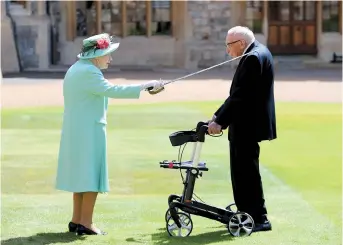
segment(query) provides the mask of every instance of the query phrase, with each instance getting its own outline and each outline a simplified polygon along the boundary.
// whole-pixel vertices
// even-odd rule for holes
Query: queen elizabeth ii
[[[119,48],[119,43],[113,41],[113,38],[105,33],[86,38],[83,42],[82,51],[77,55],[78,59],[68,70],[65,75],[63,83],[64,109],[63,122],[58,159],[58,163],[56,181],[56,189],[73,193],[73,214],[68,226],[70,232],[75,232],[79,235],[103,235],[107,233],[100,230],[93,223],[93,212],[98,193],[104,193],[109,192],[109,188],[106,147],[107,142],[106,135],[106,118],[108,98],[117,99],[139,99],[141,91],[152,89],[152,91],[160,91],[163,86],[162,82],[154,80],[146,83],[127,85],[111,84],[104,76],[101,70],[107,69],[112,59],[110,54]]]

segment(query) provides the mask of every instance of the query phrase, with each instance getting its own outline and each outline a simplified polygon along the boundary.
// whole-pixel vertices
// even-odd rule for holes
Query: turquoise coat
[[[79,60],[69,68],[65,76],[63,84],[64,108],[63,123],[60,142],[56,182],[56,188],[60,190],[72,192],[98,192],[103,193],[109,191],[108,171],[107,162],[106,116],[108,104],[108,98],[133,99],[139,99],[141,90],[141,85],[114,85],[108,82],[104,77],[101,71],[88,60]]]

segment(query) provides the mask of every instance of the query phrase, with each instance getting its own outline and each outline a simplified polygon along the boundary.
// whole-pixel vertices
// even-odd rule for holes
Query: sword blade
[[[249,53],[244,54],[240,56],[238,56],[234,58],[223,62],[213,66],[207,68],[193,73],[187,75],[176,79],[167,81],[163,83],[165,85],[181,80],[186,78],[200,73],[214,68],[222,65],[226,63],[228,63],[240,58],[241,58],[253,52],[249,52]]]

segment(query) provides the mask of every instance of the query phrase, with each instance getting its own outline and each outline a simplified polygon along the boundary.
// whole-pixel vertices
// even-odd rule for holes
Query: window
[[[246,18],[246,25],[255,33],[261,33],[263,32],[262,27],[263,29],[263,1],[247,1]]]
[[[323,1],[322,4],[322,31],[325,32],[340,32],[341,27],[340,23],[341,19],[341,6],[338,1]]]
[[[131,36],[132,35],[146,35],[147,33],[147,7],[148,7],[145,1],[125,1],[126,13],[126,31],[127,35]]]
[[[171,35],[171,1],[152,1],[152,27],[151,27],[153,36],[154,35]]]
[[[122,19],[121,2],[119,1],[101,1],[101,28],[103,32],[109,33],[113,35],[120,36],[122,32]],[[92,16],[92,20],[94,20],[93,27],[96,27],[96,20],[97,16],[96,13],[96,9],[94,8]]]
[[[113,0],[109,1],[69,1],[66,3],[68,16],[67,23],[67,39],[72,40],[76,37],[83,37],[93,35],[97,33],[106,32],[120,37],[133,36],[171,35],[172,35],[172,10],[174,5],[174,1],[122,1]]]
[[[75,2],[76,6],[76,36],[87,36],[88,34],[92,33],[92,30],[89,29],[87,25],[87,21],[89,21],[89,16],[91,9],[91,8],[93,4],[94,6],[93,1],[85,2],[77,1]]]
[[[268,2],[268,8],[269,20],[270,22],[274,22],[289,21],[290,19],[290,2],[284,1],[270,1],[272,2]]]
[[[19,4],[23,6],[25,9],[28,3],[27,2],[27,1],[12,0],[10,2],[14,4]]]
[[[291,3],[293,4],[292,8],[292,13],[291,13],[293,22],[294,21],[315,21],[316,19],[316,2],[312,1],[295,1]]]

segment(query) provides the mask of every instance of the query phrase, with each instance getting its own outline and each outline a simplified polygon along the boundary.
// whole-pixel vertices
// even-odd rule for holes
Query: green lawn
[[[103,237],[80,237],[65,233],[71,214],[71,194],[54,190],[54,185],[62,115],[62,108],[3,109],[1,122],[2,126],[2,167],[1,171],[2,197],[1,235],[2,243],[7,245],[88,244],[100,245],[104,244],[147,244],[156,245],[167,244],[171,245],[194,244],[235,244],[310,245],[319,244],[334,245],[341,244],[341,148],[341,105],[337,104],[278,103],[277,108],[278,140],[261,144],[261,168],[269,216],[273,226],[273,232],[255,233],[246,238],[232,238],[220,223],[200,217],[193,217],[194,227],[190,237],[184,238],[169,237],[165,229],[164,215],[167,208],[167,199],[170,194],[181,194],[182,186],[179,170],[160,169],[158,162],[165,159],[177,159],[178,148],[171,147],[168,136],[175,131],[192,129],[199,120],[205,120],[211,117],[220,102],[192,103],[179,103],[111,106],[108,115],[108,146],[111,192],[107,195],[100,195],[96,206],[95,221],[98,226],[105,229],[110,234]],[[208,138],[203,148],[201,159],[206,161],[210,169],[196,184],[195,193],[207,203],[215,206],[224,207],[233,201],[229,173],[229,157],[226,131],[221,138]],[[183,159],[187,160],[191,151],[191,145],[187,145]]]

